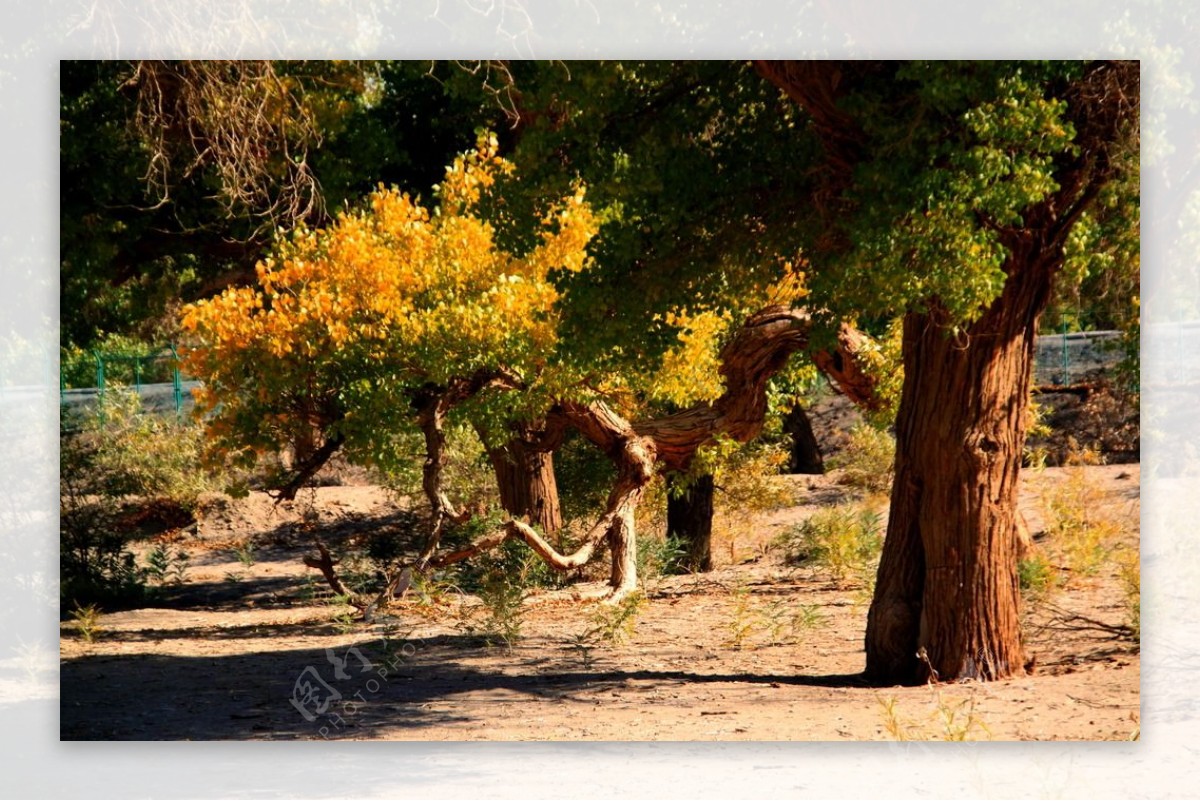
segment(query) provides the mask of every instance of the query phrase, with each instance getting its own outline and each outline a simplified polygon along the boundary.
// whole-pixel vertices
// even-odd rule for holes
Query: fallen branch
[[[1096,384],[1081,383],[1079,384],[1057,385],[1039,385],[1035,386],[1030,390],[1034,394],[1071,394],[1079,396],[1082,400],[1086,401],[1098,388]]]
[[[347,598],[350,605],[360,608],[364,606],[358,600],[357,594],[347,588],[341,581],[336,572],[336,566],[339,562],[333,558],[328,548],[321,539],[314,537],[320,556],[316,558],[306,554],[303,558],[304,565],[320,571],[331,588],[336,594]]]

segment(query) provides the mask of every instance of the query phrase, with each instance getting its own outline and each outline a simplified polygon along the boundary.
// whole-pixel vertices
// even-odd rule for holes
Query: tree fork
[[[637,588],[635,510],[658,465],[684,471],[698,448],[724,433],[745,442],[760,432],[767,409],[766,384],[794,352],[807,348],[811,321],[803,311],[775,304],[751,316],[723,351],[721,372],[727,390],[715,402],[699,404],[681,412],[633,424],[602,401],[587,403],[562,401],[551,410],[538,437],[546,442],[557,442],[565,426],[573,427],[614,461],[618,475],[602,515],[573,554],[560,554],[525,523],[507,520],[500,529],[483,536],[458,551],[436,556],[437,540],[432,536],[415,568],[446,566],[499,546],[509,539],[520,538],[553,568],[561,570],[575,569],[590,560],[601,540],[606,540],[612,555],[609,601],[617,601]],[[819,356],[829,377],[855,402],[874,409],[873,380],[861,370],[854,355],[866,337],[845,324],[837,333],[837,352]],[[427,442],[440,447],[439,413],[448,398],[466,398],[466,387],[452,387],[422,399],[422,426],[427,432]],[[441,492],[437,448],[427,455],[428,494],[432,504]]]

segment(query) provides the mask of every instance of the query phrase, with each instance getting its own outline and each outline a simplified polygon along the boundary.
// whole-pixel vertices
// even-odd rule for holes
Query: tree
[[[904,379],[898,415],[896,473],[887,535],[866,636],[867,674],[881,681],[1002,677],[1024,673],[1018,611],[1016,489],[1026,425],[1025,408],[1038,321],[1062,267],[1067,239],[1103,189],[1137,163],[1138,65],[1102,62],[1087,64],[907,64],[761,63],[758,70],[807,112],[824,150],[824,173],[816,196],[826,235],[814,259],[829,265],[827,280],[865,290],[851,298],[867,310],[893,308],[904,311]]]
[[[501,117],[499,112],[453,98],[429,74],[429,63],[402,62],[208,61],[63,61],[61,83],[62,254],[61,286],[63,346],[90,349],[112,337],[136,338],[157,345],[177,334],[177,305],[255,280],[254,267],[272,244],[273,227],[328,224],[331,213],[383,183],[427,194],[453,156],[473,145],[472,129]]]
[[[432,212],[396,189],[378,189],[359,210],[343,213],[326,229],[295,228],[257,268],[257,286],[231,289],[185,308],[183,325],[199,342],[186,353],[187,368],[205,382],[197,404],[207,414],[215,451],[254,459],[261,451],[279,451],[298,441],[314,443],[310,451],[299,455],[296,473],[282,490],[290,496],[339,448],[356,460],[388,468],[407,455],[396,452],[395,434],[418,427],[426,443],[424,486],[433,514],[430,554],[444,525],[463,516],[442,489],[447,414],[467,404],[484,439],[529,416],[565,376],[547,367],[556,338],[555,289],[547,277],[551,270],[581,271],[587,265],[586,247],[596,225],[580,187],[538,217],[541,233],[534,248],[517,255],[496,247],[493,225],[478,216],[479,203],[499,175],[512,167],[497,155],[495,139],[482,135],[475,150],[452,163],[437,191],[438,207]],[[496,388],[521,389],[515,400],[487,397]]]
[[[416,566],[446,565],[512,538],[523,539],[559,570],[584,565],[604,540],[613,554],[612,587],[616,598],[636,587],[633,511],[657,467],[684,471],[698,448],[724,433],[743,442],[759,431],[766,408],[766,383],[794,351],[807,345],[808,317],[777,303],[749,319],[720,353],[721,394],[666,416],[631,422],[626,415],[638,408],[622,390],[620,374],[606,379],[557,356],[559,323],[552,272],[583,273],[591,262],[585,249],[598,225],[580,187],[538,217],[541,233],[532,249],[518,254],[499,247],[494,226],[478,215],[497,178],[513,168],[496,154],[496,139],[483,136],[476,151],[456,159],[438,190],[438,207],[431,212],[397,190],[376,190],[360,210],[341,214],[328,229],[296,228],[258,268],[258,286],[229,290],[185,309],[184,325],[199,341],[186,357],[188,368],[205,382],[197,403],[208,415],[216,449],[253,459],[258,452],[279,449],[314,432],[314,448],[283,492],[292,493],[335,451],[382,466],[404,455],[392,452],[390,433],[416,425],[425,439],[424,491],[432,509],[431,531]],[[568,425],[575,428],[612,459],[618,474],[603,513],[572,554],[559,554],[527,522],[513,519],[469,547],[438,555],[441,530],[465,517],[444,491],[445,420],[455,409],[469,415],[483,435],[524,421],[532,450],[553,450]],[[773,293],[784,301],[801,292],[795,275]],[[860,380],[848,355],[834,372],[849,381]],[[847,329],[842,342],[849,347],[855,334]]]
[[[1138,67],[1129,63],[887,63],[869,62],[757,63],[758,83],[743,64],[577,63],[519,84],[517,110],[529,123],[514,157],[521,163],[583,175],[608,222],[594,251],[599,268],[569,297],[565,321],[579,320],[581,352],[655,364],[673,328],[644,326],[689,293],[718,309],[763,283],[779,255],[804,257],[817,343],[825,343],[842,318],[872,323],[903,316],[904,383],[897,415],[897,473],[889,529],[867,636],[868,674],[883,681],[918,681],[927,676],[994,678],[1023,672],[1017,593],[1015,492],[1025,430],[1025,409],[1036,325],[1069,253],[1097,240],[1089,212],[1116,226],[1104,250],[1114,252],[1136,241]]]

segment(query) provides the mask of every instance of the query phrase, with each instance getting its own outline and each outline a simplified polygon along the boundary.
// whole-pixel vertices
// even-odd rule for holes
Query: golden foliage
[[[327,229],[298,228],[278,241],[269,258],[257,265],[257,285],[232,289],[184,308],[182,325],[199,343],[185,354],[187,369],[205,383],[197,401],[202,411],[215,415],[212,428],[216,434],[240,432],[243,441],[263,445],[288,442],[297,420],[325,427],[335,418],[380,415],[403,388],[502,367],[528,381],[537,379],[557,341],[556,290],[550,279],[552,271],[581,271],[588,266],[587,246],[599,226],[580,185],[537,220],[538,244],[525,254],[513,254],[498,246],[494,226],[479,213],[480,202],[500,177],[512,173],[512,165],[498,156],[496,137],[481,133],[475,151],[456,158],[436,191],[439,204],[430,211],[409,194],[380,186],[359,209],[342,213]]]

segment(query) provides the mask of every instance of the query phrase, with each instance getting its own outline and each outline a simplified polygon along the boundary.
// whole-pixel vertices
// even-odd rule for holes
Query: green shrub
[[[63,610],[75,604],[127,604],[144,598],[147,578],[156,577],[154,562],[148,569],[138,567],[128,545],[136,536],[190,524],[201,493],[219,487],[222,477],[208,473],[201,465],[202,432],[198,424],[143,412],[136,393],[110,388],[96,407],[83,414],[64,418],[60,440],[60,599]],[[172,565],[160,564],[165,578]]]
[[[680,575],[688,572],[685,566],[688,552],[687,545],[683,540],[675,537],[660,537],[649,535],[638,537],[636,563],[638,579],[645,584],[663,576]]]
[[[1054,589],[1058,588],[1060,581],[1059,572],[1044,553],[1039,551],[1019,561],[1018,566],[1018,575],[1020,589],[1027,602],[1036,603],[1046,599]]]
[[[867,424],[858,424],[849,431],[849,443],[838,456],[830,460],[829,467],[843,470],[841,482],[871,492],[886,492],[890,489],[894,472],[895,440],[891,434]]]
[[[181,584],[187,568],[188,555],[180,550],[173,551],[170,547],[164,544],[158,544],[147,556],[147,565],[144,570],[146,578],[160,586],[170,583]]]
[[[827,569],[840,585],[849,579],[859,586],[868,586],[873,582],[875,569],[882,549],[882,522],[879,513],[863,505],[844,504],[817,512],[805,521],[790,528],[781,535],[779,543],[788,562],[795,564],[807,564]]]

